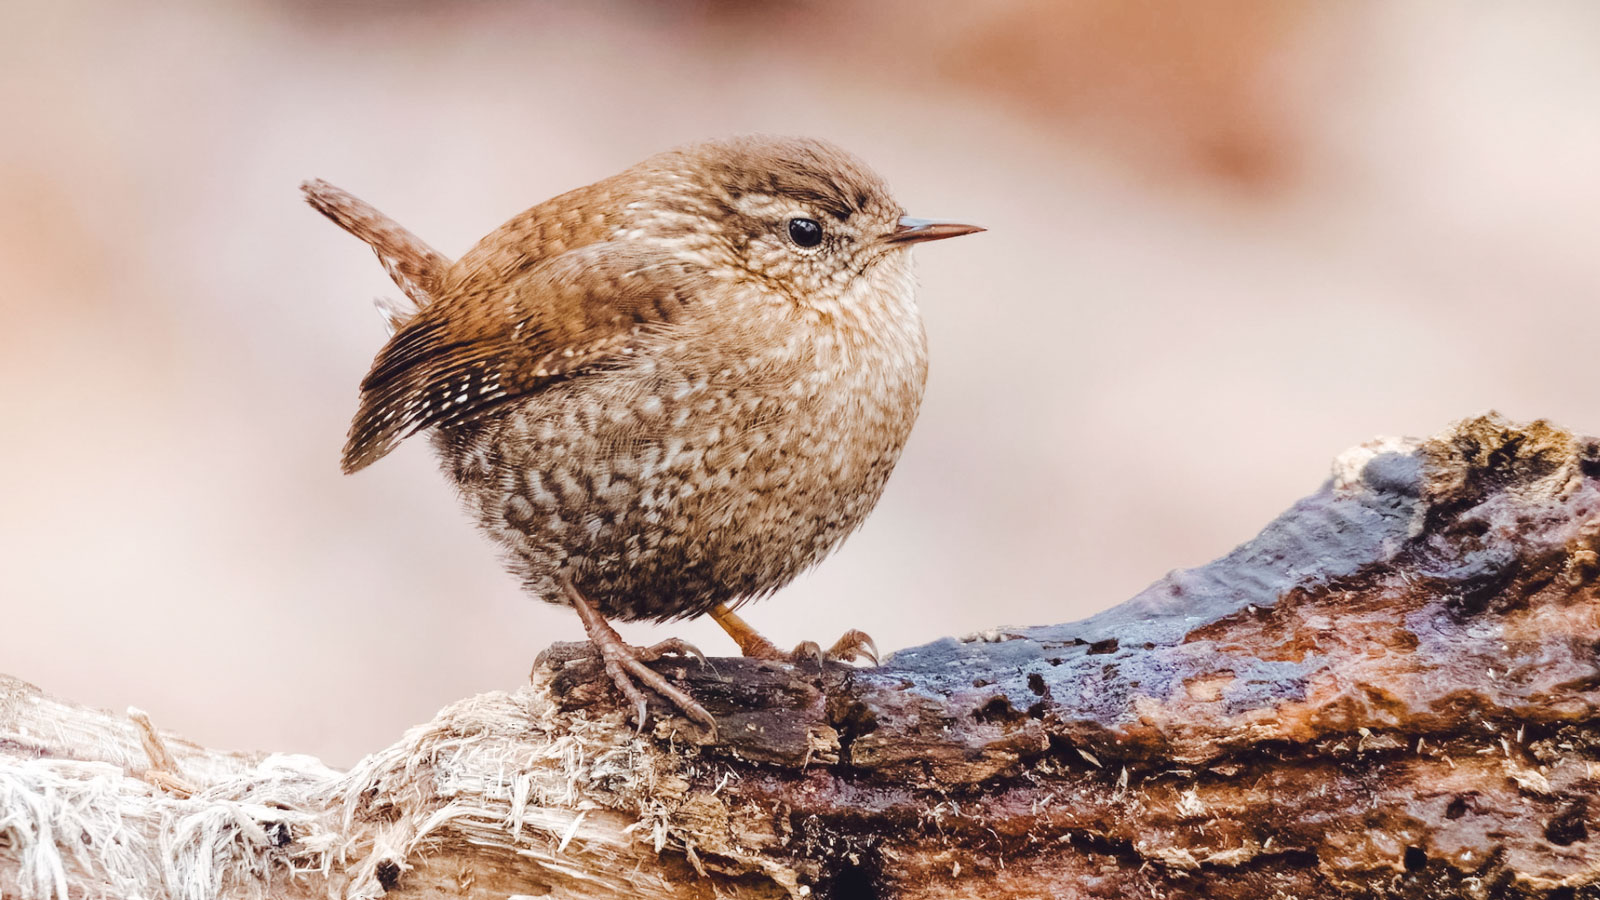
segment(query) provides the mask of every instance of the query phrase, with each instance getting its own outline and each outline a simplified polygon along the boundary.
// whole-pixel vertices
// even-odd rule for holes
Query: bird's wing
[[[355,472],[385,455],[406,437],[420,429],[465,424],[494,407],[630,353],[645,330],[674,322],[691,299],[696,266],[657,250],[601,241],[544,260],[509,280],[484,279],[426,307],[391,338],[378,355],[361,388],[361,400],[342,459],[345,472]]]

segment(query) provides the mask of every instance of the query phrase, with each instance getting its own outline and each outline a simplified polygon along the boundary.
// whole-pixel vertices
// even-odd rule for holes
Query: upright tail
[[[301,188],[308,202],[332,221],[370,246],[390,276],[407,298],[402,301],[380,298],[376,304],[392,335],[423,307],[433,302],[441,279],[451,262],[396,222],[370,205],[345,191],[319,179],[303,182]]]

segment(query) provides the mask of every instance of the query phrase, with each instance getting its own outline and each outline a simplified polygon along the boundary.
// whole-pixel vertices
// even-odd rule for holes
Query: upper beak
[[[979,226],[954,222],[924,219],[903,216],[899,219],[898,227],[885,238],[886,243],[907,244],[938,240],[985,231],[986,229]]]

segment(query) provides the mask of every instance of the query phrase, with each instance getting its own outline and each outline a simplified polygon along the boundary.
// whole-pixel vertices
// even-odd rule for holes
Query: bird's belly
[[[780,587],[823,557],[862,522],[878,500],[920,404],[922,371],[914,368],[887,380],[879,370],[869,385],[829,384],[819,391],[790,376],[717,385],[714,379],[671,370],[644,385],[635,377],[579,379],[522,401],[474,432],[440,436],[448,466],[481,524],[507,551],[508,564],[534,594],[559,602],[557,574],[564,571],[604,615],[626,619],[670,619],[701,614],[713,605],[760,597]]]

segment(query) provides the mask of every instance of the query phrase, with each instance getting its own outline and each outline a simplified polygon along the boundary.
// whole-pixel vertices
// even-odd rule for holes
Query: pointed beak
[[[898,227],[885,238],[885,242],[893,244],[908,244],[945,239],[985,231],[984,227],[954,222],[924,219],[903,216],[899,219]]]

